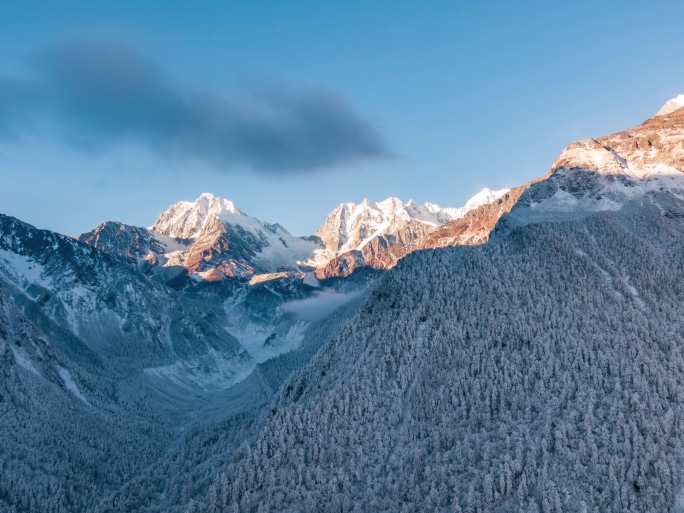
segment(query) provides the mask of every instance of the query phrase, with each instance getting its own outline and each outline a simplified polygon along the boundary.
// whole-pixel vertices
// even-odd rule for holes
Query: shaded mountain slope
[[[521,226],[500,233],[486,246],[421,252],[410,256],[386,276],[366,308],[300,375],[289,383],[266,426],[225,471],[197,511],[514,511],[529,512],[616,511],[673,511],[681,488],[681,398],[684,391],[684,345],[681,306],[684,293],[682,220],[663,215],[656,204],[631,202],[619,212],[602,212],[579,220]]]

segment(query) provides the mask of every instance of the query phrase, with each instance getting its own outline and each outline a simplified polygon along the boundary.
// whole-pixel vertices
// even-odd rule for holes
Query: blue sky
[[[264,220],[281,222],[295,234],[309,234],[339,202],[391,196],[457,207],[480,188],[512,186],[544,173],[563,146],[576,139],[632,126],[652,115],[666,99],[684,91],[684,38],[681,34],[684,3],[662,1],[648,6],[634,2],[361,2],[267,1],[233,2],[130,1],[110,2],[8,1],[0,9],[0,211],[43,227],[74,235],[108,219],[147,226],[166,205],[207,191],[233,199],[240,209]],[[90,75],[73,56],[83,56],[107,78],[113,65],[112,85]]]

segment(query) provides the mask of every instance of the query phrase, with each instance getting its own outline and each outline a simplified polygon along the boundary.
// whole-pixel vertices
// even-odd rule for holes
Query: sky
[[[44,228],[75,236],[109,219],[146,227],[171,203],[207,192],[229,198],[242,210],[262,220],[281,223],[297,236],[313,233],[328,212],[341,202],[384,199],[389,196],[459,207],[481,188],[514,186],[545,173],[560,150],[571,141],[634,126],[654,114],[665,100],[684,91],[684,37],[681,33],[684,2],[590,2],[328,1],[124,1],[119,2],[4,0],[0,12],[0,211]]]

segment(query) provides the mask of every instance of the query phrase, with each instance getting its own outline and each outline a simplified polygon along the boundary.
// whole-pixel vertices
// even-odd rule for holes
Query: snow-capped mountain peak
[[[323,277],[346,275],[359,266],[368,266],[385,269],[392,267],[402,256],[418,248],[422,239],[429,233],[450,222],[463,217],[470,211],[484,205],[495,201],[507,193],[508,189],[497,190],[483,189],[460,208],[444,208],[434,203],[427,202],[420,204],[412,200],[405,202],[396,197],[390,197],[378,202],[365,199],[359,203],[343,203],[331,212],[316,233],[325,247],[315,251],[308,263],[319,269],[318,275]]]
[[[508,189],[499,190],[483,189],[469,200],[462,208],[445,208],[430,202],[403,201],[394,195],[378,202],[365,198],[359,203],[345,202],[330,212],[314,237],[295,237],[279,224],[266,223],[239,210],[231,200],[204,192],[193,201],[180,201],[173,204],[160,214],[153,225],[146,229],[111,222],[102,224],[90,232],[81,235],[79,240],[138,265],[183,268],[195,279],[217,280],[229,277],[248,278],[256,274],[286,271],[315,270],[318,277],[346,276],[359,266],[387,270],[408,253],[427,246],[420,242],[426,235],[484,205],[494,202],[507,193]],[[339,271],[340,266],[346,267],[344,272]],[[175,270],[169,276],[176,277]]]
[[[485,187],[466,202],[463,208],[465,214],[466,213],[471,210],[478,208],[483,205],[489,204],[494,202],[510,191],[510,189],[506,188],[497,190],[493,190]]]
[[[390,197],[376,203],[365,199],[359,203],[343,203],[331,212],[315,234],[323,240],[327,250],[338,252],[359,249],[374,236],[395,234],[407,225],[413,222],[421,223],[430,227],[437,227],[461,217],[471,210],[495,201],[507,193],[509,189],[494,190],[484,188],[466,202],[465,206],[458,208],[445,208],[430,202],[419,204],[412,200],[405,202],[396,197]]]
[[[203,192],[194,202],[207,209],[208,212],[218,215],[225,213],[234,214],[239,213],[239,211],[231,200],[219,197],[207,192]]]
[[[206,224],[213,217],[217,217],[223,221],[234,221],[238,218],[243,216],[242,212],[236,208],[235,204],[230,200],[216,196],[210,193],[203,193],[194,201],[181,201],[173,204],[168,209],[161,213],[151,228],[152,232],[170,237],[184,239],[191,239],[199,235]]]
[[[189,275],[196,279],[219,280],[229,277],[250,278],[253,274],[299,270],[298,262],[305,260],[320,244],[313,238],[295,237],[280,225],[263,222],[239,210],[231,200],[203,192],[195,201],[180,201],[173,204],[158,216],[154,224],[147,229],[114,223],[104,223],[92,231],[81,235],[79,240],[129,261],[185,269]]]
[[[378,202],[371,201],[366,198],[359,203],[350,202],[341,204],[328,215],[316,234],[323,242],[330,258],[336,253],[361,249],[368,241],[377,236],[382,235],[394,234],[411,222],[418,222],[434,226],[447,222],[456,215],[455,209],[443,209],[437,205],[429,203],[419,205],[412,201],[404,202],[396,197],[390,197]]]
[[[669,100],[660,108],[656,114],[656,116],[663,116],[671,113],[684,107],[684,94],[679,94]]]
[[[604,136],[581,140],[566,146],[552,166],[551,173],[564,169],[568,170],[577,169],[591,170],[601,175],[621,176],[641,180],[664,175],[680,176],[684,170],[684,107],[684,95],[680,95],[666,103],[660,110],[656,116],[635,127]]]

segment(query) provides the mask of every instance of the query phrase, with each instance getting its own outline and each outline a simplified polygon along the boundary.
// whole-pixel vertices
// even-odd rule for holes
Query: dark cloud
[[[152,61],[126,45],[82,41],[52,48],[37,55],[30,61],[32,73],[29,80],[0,79],[0,135],[13,133],[27,128],[31,123],[55,125],[69,142],[83,148],[95,150],[126,142],[140,144],[161,155],[202,159],[222,168],[240,164],[264,172],[287,172],[308,171],[366,159],[385,157],[387,153],[380,135],[340,98],[331,93],[318,90],[293,91],[286,88],[266,87],[237,96],[227,97],[186,87],[172,80]]]
[[[12,137],[17,135],[15,129],[27,121],[30,114],[29,107],[38,96],[35,90],[34,84],[16,79],[0,77],[0,137]]]

